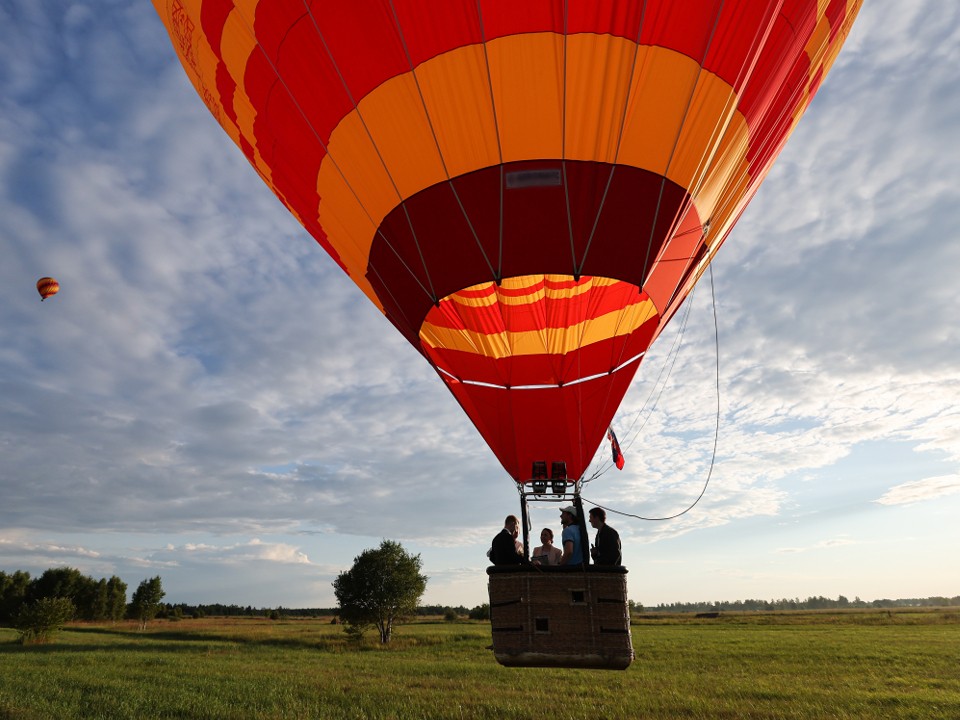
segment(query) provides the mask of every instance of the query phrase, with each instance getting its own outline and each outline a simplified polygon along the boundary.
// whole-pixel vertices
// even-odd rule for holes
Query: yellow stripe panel
[[[484,307],[496,305],[517,306],[540,302],[546,297],[545,287],[537,288],[522,296],[511,296],[503,295],[498,292],[494,283],[489,283],[488,287],[493,287],[494,291],[490,294],[482,297],[464,297],[458,294],[451,295],[446,299],[460,306],[467,307]],[[472,290],[479,289],[475,285]],[[527,276],[532,278],[537,276]]]
[[[253,129],[257,114],[244,91],[244,78],[249,57],[257,48],[256,40],[249,31],[247,23],[235,8],[229,14],[224,25],[222,36],[230,41],[222,41],[221,46],[225,68],[237,86],[233,98],[234,108],[237,114],[239,127],[245,139],[257,150],[256,155],[260,157],[259,149],[257,149]],[[266,167],[263,163],[257,162],[258,167]]]
[[[652,302],[646,300],[619,311],[615,311],[596,318],[565,328],[548,328],[543,331],[505,332],[488,334],[466,330],[455,330],[424,323],[420,332],[420,339],[424,345],[473,353],[496,359],[519,355],[545,354],[563,355],[594,343],[630,334],[657,314]]]
[[[709,217],[712,222],[706,240],[710,250],[701,262],[689,282],[698,279],[707,266],[717,248],[716,241],[725,237],[745,206],[750,186],[759,184],[763,177],[751,178],[747,171],[747,163],[743,160],[722,196],[710,201],[704,202],[703,192],[695,193],[699,198],[698,207],[714,207],[711,214],[702,217]],[[850,0],[847,4],[846,16],[841,29],[830,43],[830,26],[825,14],[830,0],[818,0],[818,23],[805,49],[810,60],[809,74],[811,82],[820,68],[825,78],[840,51],[862,4],[862,0]],[[791,134],[812,99],[809,84],[804,90],[805,97],[794,111],[791,128],[787,135]]]
[[[450,178],[481,168],[499,164],[500,159],[493,107],[490,102],[490,84],[487,78],[487,67],[483,46],[474,45],[456,49],[448,53],[443,62],[435,61],[424,63],[415,70],[429,116]]]
[[[217,60],[200,28],[200,15],[202,0],[153,0],[154,7],[169,28],[174,48],[190,80],[210,111],[230,136],[236,142],[239,136],[238,130],[226,115],[219,101],[216,85],[216,74]]]
[[[698,64],[687,56],[660,48],[643,48],[628,109],[627,126],[621,148],[620,162],[649,170],[658,174],[665,174],[687,106],[687,101],[694,89],[699,69]]]
[[[804,50],[808,56],[810,63],[810,69],[811,73],[815,72],[821,64],[828,48],[829,41],[830,25],[828,20],[825,16],[821,16]]]
[[[459,293],[452,295],[445,299],[464,307],[485,307],[495,305],[518,306],[538,302],[544,299],[557,300],[569,299],[586,293],[596,288],[609,286],[621,281],[607,278],[591,278],[576,286],[559,288],[551,287],[550,283],[569,281],[570,275],[531,275],[504,279],[502,283],[503,289],[514,292],[530,287],[530,292],[523,295],[508,295],[501,292],[494,282],[477,285],[464,290],[471,292],[490,291],[484,295],[468,297]],[[533,287],[545,281],[545,286]]]
[[[191,36],[191,55],[183,63],[188,75],[214,116],[234,142],[239,145],[241,136],[257,150],[252,127],[256,112],[243,92],[244,74],[249,55],[256,50],[256,43],[243,19],[233,10],[228,17],[222,34],[229,37],[231,41],[222,43],[221,48],[225,52],[224,63],[237,86],[233,100],[233,106],[237,116],[237,125],[228,117],[220,100],[216,84],[216,71],[219,63],[200,27],[201,0],[153,0],[161,16],[167,18],[171,29],[182,25],[177,21],[184,13],[193,25]],[[254,160],[254,165],[259,174],[271,185],[272,171],[257,151]],[[238,0],[235,5],[243,8],[246,13],[253,13],[259,0]],[[184,56],[178,42],[173,43],[182,60]],[[176,37],[178,33],[174,29],[172,34]]]
[[[390,175],[402,198],[408,197],[425,188],[445,179],[446,175],[414,77],[410,73],[389,79],[358,103],[359,113],[371,135]],[[327,151],[336,158],[340,157],[340,149],[334,144],[335,132]]]
[[[495,39],[487,44],[490,69],[504,162],[537,158],[558,158],[562,156],[563,60],[564,36],[548,33],[531,33]],[[468,69],[458,67],[454,74],[461,75]],[[568,64],[568,73],[574,68]],[[443,56],[436,59],[444,62]],[[443,108],[445,113],[451,108]]]
[[[646,49],[641,50],[639,56],[637,45],[627,39],[605,35],[584,34],[571,37],[567,47],[568,65],[566,112],[567,117],[566,138],[566,158],[614,163],[617,159],[625,107],[630,96],[631,80],[635,73],[634,61],[642,62]]]
[[[318,176],[319,216],[327,217],[326,205],[347,201],[354,194],[368,217],[353,211],[341,219],[342,236],[327,229],[336,246],[346,242],[354,246],[347,259],[354,277],[362,277],[372,238],[370,226],[377,226],[398,203],[394,184],[403,198],[458,174],[493,165],[499,161],[498,137],[504,162],[561,157],[563,38],[548,32],[499,38],[488,43],[490,71],[496,95],[496,116],[490,101],[489,81],[481,46],[460,48],[425,62],[415,70],[431,118],[429,124],[411,74],[390,79],[359,102],[361,120],[352,112],[334,129]],[[685,187],[699,186],[695,200],[700,217],[711,217],[721,183],[742,166],[747,143],[746,123],[734,110],[735,98],[728,86],[684,55],[662,48],[640,47],[621,38],[587,34],[568,37],[566,157],[574,160],[617,162],[663,174]],[[706,176],[700,162],[706,148],[717,148],[713,157],[722,163]],[[615,156],[624,102],[628,107],[619,156]],[[726,129],[716,126],[718,112],[726,119]],[[349,175],[344,179],[334,165],[344,168]],[[438,142],[443,154],[442,164],[437,155]],[[676,151],[670,156],[680,130]],[[429,125],[438,133],[435,141]]]
[[[736,109],[736,97],[728,86],[712,74],[704,73],[699,78],[667,175],[672,180],[689,191],[698,215],[704,221],[713,215],[718,201],[719,194],[733,176],[746,171],[748,164],[746,159],[750,134],[745,118]]]

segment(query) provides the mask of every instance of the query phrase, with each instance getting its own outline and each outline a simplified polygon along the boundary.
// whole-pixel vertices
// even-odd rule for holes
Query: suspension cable
[[[663,521],[675,519],[687,513],[697,505],[704,495],[710,482],[715,465],[718,442],[720,419],[720,375],[719,352],[719,337],[712,264],[708,266],[710,273],[710,282],[714,324],[715,354],[716,358],[715,367],[716,407],[715,430],[711,461],[702,489],[694,501],[687,507],[681,511],[674,514],[662,517],[647,517],[613,509],[600,504],[581,496],[583,500],[607,511],[623,516],[648,521]]]

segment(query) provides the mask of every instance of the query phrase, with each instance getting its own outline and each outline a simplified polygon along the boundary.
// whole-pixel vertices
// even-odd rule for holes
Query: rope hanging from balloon
[[[664,517],[649,517],[633,514],[607,507],[581,496],[582,500],[610,512],[623,516],[646,521],[663,521],[675,519],[691,511],[704,496],[709,485],[715,465],[720,423],[720,376],[719,353],[719,338],[712,263],[709,267],[713,322],[714,326],[716,404],[714,439],[710,463],[702,489],[694,501],[682,511]],[[609,466],[591,476],[591,481],[608,470]],[[683,327],[685,327],[689,311],[684,319]],[[640,435],[638,430],[631,443]],[[676,355],[671,364],[671,369],[676,360]]]

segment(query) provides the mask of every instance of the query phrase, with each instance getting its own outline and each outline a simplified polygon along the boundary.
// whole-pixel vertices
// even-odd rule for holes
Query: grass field
[[[632,628],[637,659],[627,671],[506,669],[492,659],[489,624],[468,622],[420,622],[399,627],[389,648],[381,648],[371,633],[359,647],[348,640],[339,626],[316,620],[190,619],[177,622],[155,621],[143,633],[131,625],[73,625],[60,634],[53,645],[25,647],[15,644],[15,631],[0,628],[0,720],[88,718],[436,718],[543,719],[589,718],[884,719],[960,719],[960,610],[824,613],[724,614],[714,619],[652,615],[637,617]]]

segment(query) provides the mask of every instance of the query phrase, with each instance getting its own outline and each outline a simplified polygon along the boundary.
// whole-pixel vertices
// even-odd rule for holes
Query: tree
[[[145,629],[148,622],[155,618],[161,607],[161,602],[165,594],[162,588],[161,578],[157,576],[150,579],[142,581],[133,595],[130,606],[129,614],[140,622],[140,629]]]
[[[380,634],[380,641],[385,644],[390,641],[394,622],[400,618],[414,613],[425,590],[428,577],[420,573],[422,565],[420,555],[410,556],[399,543],[384,539],[379,548],[366,550],[356,557],[350,570],[339,574],[333,585],[341,619],[358,632],[369,626],[376,626]]]
[[[78,570],[70,567],[60,567],[46,570],[42,575],[31,581],[27,595],[27,600],[31,601],[43,598],[53,598],[57,597],[68,598],[76,605],[76,600],[81,593],[85,591],[92,581]]]
[[[127,587],[126,583],[116,576],[112,576],[107,582],[107,619],[115,622],[123,618],[126,610],[126,597]]]
[[[14,625],[20,634],[19,643],[24,644],[36,644],[49,642],[74,615],[75,609],[71,599],[63,597],[44,597],[24,605],[14,620]]]
[[[27,592],[31,581],[29,573],[24,571],[17,571],[11,574],[0,571],[0,625],[13,620],[26,600]]]

